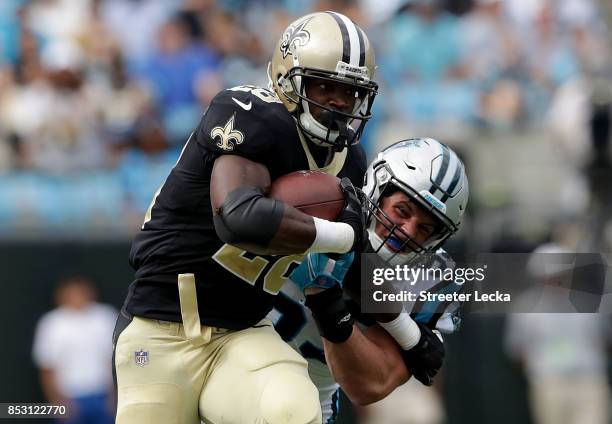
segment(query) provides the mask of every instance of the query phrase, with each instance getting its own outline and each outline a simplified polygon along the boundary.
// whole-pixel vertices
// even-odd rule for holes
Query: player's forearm
[[[263,165],[238,156],[226,155],[216,159],[211,176],[211,204],[213,208],[214,226],[218,237],[226,243],[240,247],[257,254],[299,254],[308,251],[345,253],[354,245],[354,231],[349,224],[332,222],[314,218],[279,200],[265,196],[270,185],[270,176],[268,171]]]
[[[366,405],[381,400],[410,377],[404,366],[398,349],[390,339],[384,340],[385,335],[380,333],[373,336],[376,343],[365,335],[355,326],[350,338],[342,343],[332,343],[324,339],[324,344],[326,359],[334,378],[340,385],[352,402],[361,405]],[[370,330],[370,332],[379,332],[379,330]]]
[[[285,205],[283,216],[277,231],[274,236],[265,249],[267,254],[284,254],[303,253],[311,246],[316,236],[316,229],[313,218],[301,212],[289,205]]]
[[[367,338],[354,323],[353,317],[347,308],[342,296],[342,289],[337,285],[313,294],[313,288],[308,288],[305,303],[310,310],[323,339],[327,362],[335,378],[340,384],[353,402],[360,404],[368,404],[383,398],[408,377],[398,346],[388,333],[376,326],[366,330],[369,334]]]
[[[343,253],[349,251],[354,242],[354,234],[352,228],[347,224],[328,221],[311,217],[290,206],[276,200],[261,197],[255,201],[260,202],[273,202],[275,206],[254,205],[255,200],[251,201],[249,205],[241,206],[247,213],[221,211],[215,218],[215,228],[219,237],[225,242],[245,249],[253,253],[260,254],[289,255],[313,252]],[[258,206],[267,211],[282,210],[282,213],[256,213]],[[229,204],[228,210],[234,205]]]
[[[257,216],[248,213],[236,218],[221,216],[215,218],[215,228],[220,238],[225,242],[239,247],[256,254],[265,254],[286,255],[304,253],[312,244],[316,235],[316,230],[312,217],[304,214],[292,207],[271,199],[261,198],[265,202],[269,201],[278,203],[281,213],[276,216],[270,214]],[[246,206],[247,210],[255,208]]]
[[[281,249],[298,249],[300,253],[310,252],[314,253],[318,252],[331,253],[346,253],[351,249],[354,243],[354,232],[350,225],[345,223],[333,222],[305,215],[296,209],[290,206],[286,206],[285,210],[286,212],[278,232],[277,233],[269,246],[270,250]]]

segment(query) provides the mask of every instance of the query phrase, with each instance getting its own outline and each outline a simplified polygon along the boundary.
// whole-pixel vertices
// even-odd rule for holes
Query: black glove
[[[430,329],[422,323],[417,322],[421,332],[421,336],[419,342],[412,349],[402,351],[402,355],[406,366],[413,376],[423,384],[427,386],[431,386],[434,378],[442,365],[445,354],[444,345],[438,336]]]
[[[344,208],[337,220],[337,222],[347,223],[353,228],[355,237],[353,245],[349,251],[355,251],[360,252],[364,244],[367,240],[366,223],[366,218],[365,209],[363,208],[360,194],[362,194],[360,190],[355,189],[355,188],[347,177],[341,179],[340,184],[342,190],[344,194],[346,203]]]
[[[347,340],[351,336],[354,322],[354,320],[345,303],[343,297],[343,292],[340,285],[336,285],[331,288],[326,289],[321,292],[314,294],[306,295],[305,305],[309,308],[316,323],[321,336],[333,343],[341,343]]]

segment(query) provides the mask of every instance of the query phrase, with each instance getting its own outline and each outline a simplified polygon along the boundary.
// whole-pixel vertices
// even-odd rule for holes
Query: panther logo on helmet
[[[280,46],[280,50],[282,53],[284,59],[290,54],[293,55],[293,53],[297,47],[306,45],[310,39],[310,33],[304,29],[305,27],[312,18],[308,18],[294,25],[289,26],[282,36],[282,41]]]

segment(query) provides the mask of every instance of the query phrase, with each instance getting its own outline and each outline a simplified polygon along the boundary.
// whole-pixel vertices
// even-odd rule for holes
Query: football
[[[308,215],[332,221],[336,220],[340,214],[344,206],[345,202],[344,196],[340,187],[340,179],[335,176],[319,171],[296,171],[280,177],[272,182],[269,194],[270,197],[280,200],[296,208],[302,212]]]

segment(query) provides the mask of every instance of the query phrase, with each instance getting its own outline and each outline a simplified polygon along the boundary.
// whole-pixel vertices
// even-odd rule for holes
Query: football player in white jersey
[[[430,385],[442,362],[444,352],[442,344],[431,330],[449,333],[458,328],[458,303],[420,302],[404,303],[402,314],[379,315],[351,314],[349,295],[358,301],[360,297],[360,262],[358,256],[344,255],[333,259],[324,254],[311,254],[291,275],[292,284],[285,284],[271,315],[281,336],[305,357],[309,364],[309,374],[319,391],[324,423],[334,423],[337,415],[337,392],[339,384],[354,403],[367,404],[380,400],[413,375],[426,385]],[[375,252],[384,264],[451,268],[455,264],[440,246],[459,229],[468,198],[468,183],[463,164],[450,148],[433,139],[411,139],[398,142],[382,151],[367,169],[364,191],[368,208],[368,228],[369,244],[363,252]],[[416,282],[418,290],[451,292],[461,290],[461,286],[452,281],[427,281]]]

